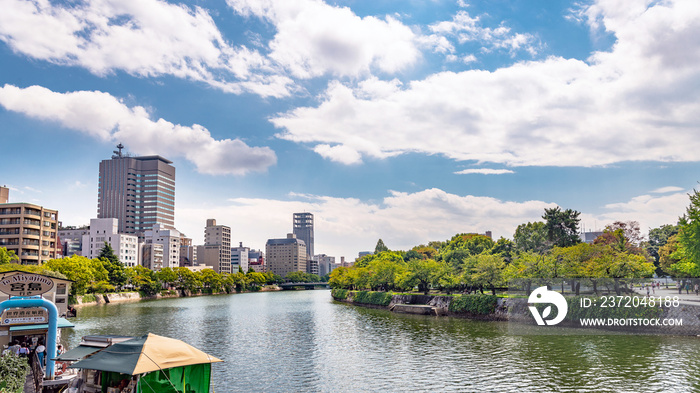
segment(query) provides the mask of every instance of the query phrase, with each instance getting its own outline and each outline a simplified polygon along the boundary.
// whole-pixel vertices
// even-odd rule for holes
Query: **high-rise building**
[[[303,240],[306,246],[307,259],[310,260],[314,253],[314,222],[313,213],[293,213],[293,232],[297,238]]]
[[[120,143],[111,159],[101,161],[99,165],[98,208],[98,218],[117,218],[119,222],[119,233],[143,235],[143,232],[152,228],[154,224],[162,224],[169,229],[174,229],[175,177],[175,170],[171,161],[159,156],[132,157],[121,153],[123,147]]]
[[[57,238],[57,232],[58,214],[57,210],[47,209],[37,205],[26,203],[0,203],[0,247],[4,247],[15,252],[19,259],[20,264],[39,265],[50,259],[56,258],[60,248]]]
[[[139,264],[139,257],[138,238],[134,235],[123,234],[118,232],[118,220],[114,218],[105,218],[101,219],[90,219],[89,234],[83,235],[81,255],[91,259],[97,258],[104,247],[105,243],[109,244],[121,263],[128,267],[132,267]]]
[[[174,229],[166,229],[163,224],[156,224],[150,229],[145,231],[144,236],[145,244],[158,244],[162,245],[162,267],[176,268],[180,266],[180,232]]]
[[[289,233],[286,238],[278,239],[268,239],[266,246],[266,270],[282,276],[283,277],[292,272],[303,271],[307,271],[307,263],[306,246],[303,240],[299,239],[293,234]]]
[[[222,225],[217,225],[215,219],[208,219],[205,229],[204,246],[198,246],[197,253],[197,260],[199,265],[208,265],[218,273],[231,273],[231,232],[230,227]]]

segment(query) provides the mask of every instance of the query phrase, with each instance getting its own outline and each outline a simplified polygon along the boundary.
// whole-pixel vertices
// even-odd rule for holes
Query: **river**
[[[507,323],[474,321],[454,318],[395,314],[385,310],[370,309],[334,302],[327,290],[254,293],[170,299],[81,307],[73,329],[64,329],[62,340],[71,348],[79,343],[81,336],[92,334],[142,335],[149,332],[180,339],[225,361],[213,365],[213,392],[355,392],[576,391],[675,392],[700,391],[700,338],[672,336],[625,335],[579,335],[573,334],[516,336],[509,333]]]

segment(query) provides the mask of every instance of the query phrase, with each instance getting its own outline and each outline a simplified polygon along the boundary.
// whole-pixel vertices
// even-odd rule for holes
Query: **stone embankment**
[[[473,319],[515,322],[526,325],[536,325],[525,298],[500,298],[489,295],[439,295],[395,294],[380,292],[354,291],[334,289],[331,294],[335,300],[359,306],[385,309],[398,313],[441,316],[449,316]],[[558,327],[586,328],[582,323],[582,319],[595,319],[608,321],[606,325],[590,324],[588,329],[649,334],[662,334],[700,336],[700,304],[681,303],[673,306],[631,308],[625,307],[591,308],[579,309],[571,302],[576,300],[569,299],[569,314],[565,320],[558,324]],[[610,323],[611,319],[621,321],[618,325]]]
[[[458,295],[454,296],[442,295],[396,294],[377,292],[337,290],[331,291],[335,300],[365,307],[387,309],[397,313],[444,316],[452,316],[488,320],[507,320],[508,314],[506,299],[500,299],[495,296],[483,294],[475,295]]]
[[[75,303],[71,306],[95,305],[99,304],[118,303],[130,302],[144,300],[185,297],[219,295],[227,294],[227,292],[207,293],[195,292],[184,290],[165,290],[151,296],[143,296],[138,292],[124,292],[100,294],[89,294],[76,296]],[[261,292],[276,291],[281,290],[275,286],[273,287],[265,287],[260,290]],[[246,293],[251,291],[244,291],[241,293]]]

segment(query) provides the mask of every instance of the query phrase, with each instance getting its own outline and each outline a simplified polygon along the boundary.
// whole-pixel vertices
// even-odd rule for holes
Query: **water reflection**
[[[333,392],[380,391],[446,391],[700,391],[700,341],[693,337],[613,335],[577,335],[517,336],[509,334],[508,324],[426,316],[398,315],[387,311],[356,307],[331,301],[328,290],[214,296],[85,307],[80,308],[74,331],[66,330],[63,338],[72,347],[86,334],[108,334],[140,335],[150,332],[181,339],[226,361],[213,367],[216,392],[251,391],[281,392],[296,391]]]

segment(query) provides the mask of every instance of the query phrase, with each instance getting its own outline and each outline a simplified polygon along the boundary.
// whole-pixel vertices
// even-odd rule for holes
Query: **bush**
[[[453,297],[449,307],[449,311],[459,313],[465,313],[487,315],[493,313],[496,307],[498,297],[491,295],[462,295]]]
[[[391,293],[381,292],[358,291],[354,293],[353,301],[357,303],[378,305],[385,306],[389,305],[393,297]]]
[[[9,393],[22,392],[24,387],[26,376],[29,370],[29,365],[26,358],[22,358],[14,355],[15,354],[8,354],[0,357],[0,392],[5,393],[5,392]]]
[[[96,302],[96,296],[93,294],[87,294],[82,296],[82,303],[85,303]]]
[[[346,299],[348,294],[348,289],[334,288],[331,292],[332,297],[337,300],[342,300]]]

